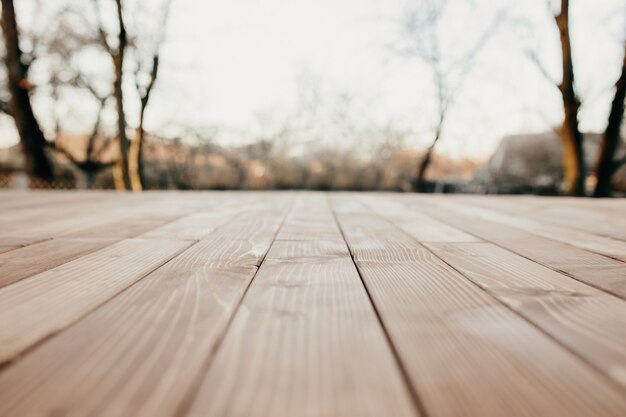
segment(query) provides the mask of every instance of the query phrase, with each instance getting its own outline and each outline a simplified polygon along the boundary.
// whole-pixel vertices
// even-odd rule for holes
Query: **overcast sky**
[[[402,17],[415,1],[403,0],[241,0],[216,1],[173,0],[162,57],[162,70],[147,116],[147,129],[162,130],[175,125],[220,128],[219,140],[228,143],[247,139],[273,123],[278,123],[293,113],[303,86],[314,84],[323,97],[352,96],[350,109],[358,123],[394,126],[412,131],[409,144],[422,147],[429,139],[435,108],[432,75],[429,68],[417,59],[397,52],[407,41],[403,31]],[[482,157],[490,153],[504,134],[545,130],[561,121],[560,95],[527,57],[525,50],[534,50],[555,80],[560,77],[557,32],[544,0],[450,0],[440,35],[450,54],[480,36],[502,9],[507,13],[498,31],[477,57],[478,62],[455,101],[440,149],[454,156]],[[581,117],[583,130],[601,130],[604,126],[611,95],[611,87],[617,76],[623,51],[622,43],[625,33],[625,0],[573,0],[571,17],[577,80],[580,94],[586,101]],[[2,144],[9,144],[15,141],[10,132],[3,135]]]

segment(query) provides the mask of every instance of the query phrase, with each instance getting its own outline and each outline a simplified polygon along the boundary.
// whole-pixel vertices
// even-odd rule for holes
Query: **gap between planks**
[[[626,340],[626,322],[626,304],[620,299],[519,255],[514,252],[485,241],[469,242],[420,242],[424,247],[467,279],[491,295],[565,348],[595,368],[621,389],[626,391],[626,355],[623,350]],[[404,213],[402,217],[414,217],[413,212],[400,205],[395,210]],[[404,230],[393,218],[387,220]],[[385,212],[392,211],[387,203]],[[550,308],[544,308],[544,298]],[[541,296],[545,292],[547,299]],[[611,329],[603,330],[611,325]]]
[[[35,412],[46,414],[57,409],[70,410],[81,415],[90,415],[98,411],[105,414],[120,415],[168,416],[175,415],[182,399],[191,394],[190,387],[198,366],[183,367],[190,357],[205,360],[206,337],[213,341],[212,334],[219,338],[219,330],[205,314],[218,314],[222,308],[219,297],[214,300],[210,285],[225,285],[234,289],[245,275],[255,272],[259,256],[258,243],[268,247],[273,237],[266,235],[276,229],[272,222],[265,222],[253,211],[249,213],[253,219],[243,222],[229,222],[230,217],[224,219],[225,231],[212,233],[207,242],[198,243],[143,279],[137,282],[43,345],[0,375],[0,392],[7,396],[0,404],[1,414],[20,416]],[[186,293],[168,292],[181,285],[187,291],[193,280],[203,276],[206,267],[216,269],[202,294],[207,303],[198,304],[201,293],[187,301]],[[197,324],[198,337],[205,337],[205,343],[184,344],[179,337],[167,337],[168,333],[190,337],[185,329],[196,321],[187,322],[196,314],[194,305],[204,311],[204,321]],[[155,302],[164,297],[166,301],[176,294],[181,307],[193,315],[187,320],[176,319],[177,315],[168,316],[167,302],[164,306]],[[144,404],[135,402],[129,393],[141,393],[151,386],[161,393]],[[24,384],[35,384],[37,401],[19,402],[16,398],[23,390]],[[141,341],[149,330],[153,335],[154,346],[149,354],[141,355]],[[136,335],[128,335],[123,326],[135,322],[140,328]],[[154,319],[168,325],[171,331],[156,333]],[[28,377],[34,370],[47,368],[47,372],[34,381]],[[138,371],[118,381],[127,366]],[[157,374],[150,377],[149,372],[155,372],[154,366],[146,367],[155,356],[163,359],[155,361]],[[99,369],[103,375],[85,379],[86,374]],[[179,351],[186,345],[188,350],[182,363]],[[161,309],[153,315],[144,313],[146,308]],[[270,220],[277,212],[265,212],[265,217]],[[117,344],[125,341],[127,347],[120,351]],[[64,380],[63,389],[59,392],[58,380]],[[179,275],[189,278],[188,283],[179,280]],[[170,371],[157,376],[164,366]],[[170,349],[163,351],[163,343],[169,343]],[[124,306],[130,309],[126,315],[121,311]],[[171,401],[171,395],[179,395],[177,401]],[[128,362],[128,354],[138,359]],[[140,345],[131,348],[133,339]],[[162,287],[166,277],[170,285]],[[99,390],[89,389],[96,383]],[[219,272],[228,267],[231,272]],[[162,349],[158,352],[154,351],[158,345]],[[101,350],[113,342],[109,349]],[[108,366],[103,365],[106,358]]]
[[[555,408],[571,415],[586,415],[590,413],[602,415],[620,415],[626,408],[619,389],[602,374],[568,351],[494,298],[425,249],[414,249],[401,230],[378,223],[372,218],[358,215],[357,203],[345,200],[339,224],[350,229],[349,245],[356,249],[355,260],[366,268],[364,280],[375,285],[370,291],[375,303],[382,309],[381,316],[410,373],[415,389],[421,393],[427,412],[434,416],[456,415],[462,411],[468,415],[551,415]],[[462,329],[456,329],[455,321],[435,326],[429,317],[442,308],[455,310],[452,300],[468,304],[458,314],[471,324],[472,318],[487,321],[481,324],[482,332],[495,330],[494,336],[517,340],[510,350],[502,350],[490,340],[488,333],[479,333],[468,339]],[[472,362],[490,357],[491,367],[503,372],[518,361],[523,369],[510,370],[498,383],[485,375],[476,380],[483,370],[481,366],[468,367],[463,361],[473,357]],[[446,368],[431,369],[446,355],[453,355],[444,362],[462,368],[455,375],[467,380],[461,387]],[[442,377],[449,391],[461,390],[464,394],[453,401],[454,397],[442,398],[443,393],[436,390],[437,383]],[[586,391],[587,401],[580,402],[584,382],[595,384],[596,392]],[[411,340],[411,332],[427,335],[436,330],[443,333],[435,339],[429,337]],[[485,387],[492,399],[486,403],[468,399],[469,392],[481,399]],[[422,297],[442,286],[447,287],[445,298],[436,293],[431,293],[439,302]],[[413,285],[420,285],[423,296],[416,293],[409,304],[405,292],[416,290]],[[482,303],[495,304],[490,310],[493,314],[478,314]],[[533,347],[528,352],[521,347],[529,343],[521,336],[533,339]],[[551,400],[546,397],[545,389],[561,393]],[[521,397],[531,407],[513,406]],[[392,252],[377,250],[392,242]],[[484,300],[474,307],[476,314],[466,309],[479,300]],[[501,396],[500,407],[493,399],[493,395]],[[454,275],[459,275],[465,283],[452,280]],[[394,285],[385,277],[399,285],[397,290],[389,287]],[[503,381],[518,388],[502,386]],[[438,319],[446,323],[454,317]],[[498,351],[505,356],[496,361]],[[433,350],[431,342],[442,348]],[[379,237],[386,240],[368,242]],[[426,251],[432,259],[424,257]],[[561,386],[566,379],[568,386]],[[385,231],[387,238],[379,234]],[[551,358],[547,362],[544,354]]]
[[[428,415],[423,402],[418,391],[412,384],[409,372],[404,364],[387,328],[384,323],[377,305],[373,300],[371,292],[355,259],[354,253],[347,240],[343,229],[340,223],[335,210],[331,210],[335,223],[337,224],[343,240],[349,252],[351,260],[359,276],[359,278],[367,294],[370,303],[382,328],[387,342],[393,354],[395,361],[402,376],[404,382],[410,393],[413,402],[420,416],[426,417]],[[331,199],[327,195],[327,200],[332,208]]]
[[[301,220],[307,216],[293,210],[267,255],[239,308],[217,354],[210,367],[189,416],[293,416],[315,416],[338,415],[347,416],[380,415],[387,411],[395,415],[414,415],[413,406],[408,396],[410,391],[395,365],[390,347],[384,337],[382,325],[378,320],[336,224],[319,231],[322,240],[315,240],[301,235],[293,225],[306,225]],[[304,330],[313,337],[308,344],[297,344]],[[331,302],[324,297],[334,295],[348,298]],[[353,346],[350,354],[343,353],[340,346]],[[346,317],[356,316],[360,321],[358,326]],[[312,356],[306,354],[307,350],[322,351]],[[327,369],[335,378],[323,378]],[[339,399],[330,394],[335,391],[341,392]],[[328,221],[333,221],[332,213],[328,210]],[[320,219],[326,216],[319,214],[311,216]],[[308,304],[312,296],[315,305]],[[370,372],[377,367],[379,372]]]
[[[479,238],[573,279],[618,298],[626,300],[626,263],[618,260],[548,238],[536,235],[507,225],[497,224],[481,218],[475,218],[459,212],[454,207],[431,198],[416,200],[409,199],[408,206],[425,212],[430,216],[436,218]]]

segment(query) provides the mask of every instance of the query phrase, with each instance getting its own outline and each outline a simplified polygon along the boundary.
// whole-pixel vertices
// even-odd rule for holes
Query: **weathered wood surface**
[[[0,201],[0,416],[143,416],[147,417],[256,416],[409,416],[432,417],[481,416],[625,416],[626,408],[626,201],[512,197],[446,196],[352,193],[262,192],[151,192],[140,194],[61,192],[3,192]]]

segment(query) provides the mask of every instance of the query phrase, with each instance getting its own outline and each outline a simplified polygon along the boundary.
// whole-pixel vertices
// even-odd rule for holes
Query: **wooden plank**
[[[46,211],[45,206],[41,208],[44,212],[36,215],[10,221],[2,226],[4,234],[9,236],[46,238],[57,237],[132,237],[138,233],[142,233],[161,224],[184,214],[181,209],[160,203],[154,207],[141,200],[136,200],[132,204],[125,199],[122,200],[115,198],[110,201],[101,203],[88,200],[68,207],[58,207],[54,210]],[[157,221],[157,225],[144,224]],[[134,234],[132,229],[138,229]]]
[[[252,234],[256,234],[264,236],[264,240],[258,244],[265,243],[274,239],[274,234],[268,233],[266,231],[275,231],[283,220],[286,211],[284,207],[283,209],[276,209],[254,210],[254,216],[244,212],[235,219],[229,227],[229,235],[224,237],[228,238],[234,236],[246,237]]]
[[[88,195],[82,192],[69,192],[57,191],[49,192],[41,190],[35,191],[31,191],[1,190],[2,196],[0,200],[0,210],[5,211],[22,211],[30,209],[34,207],[44,206],[49,209],[59,205],[67,206],[72,205],[86,201],[93,201],[109,199],[112,193],[107,194],[95,192],[89,192]]]
[[[5,253],[0,254],[0,288],[1,288],[25,278],[42,272],[78,258],[84,255],[96,251],[117,241],[113,239],[54,239],[48,240]]]
[[[119,242],[101,250],[0,289],[0,322],[4,324],[0,329],[0,363],[14,359],[27,349],[48,336],[70,325],[153,270],[166,262],[190,244],[189,242],[170,240],[152,240],[130,239]]]
[[[463,200],[492,209],[497,209],[523,217],[527,217],[544,222],[549,222],[603,236],[626,240],[626,221],[623,217],[623,201],[618,200],[596,199],[591,200],[567,198],[551,198],[528,196],[510,197],[493,197],[489,198],[471,197]]]
[[[235,213],[221,212],[213,212],[209,213],[200,213],[188,215],[158,227],[139,236],[142,238],[173,238],[187,240],[200,240],[221,225],[227,220],[233,217]]]
[[[626,412],[626,399],[621,390],[600,374],[459,274],[414,241],[412,250],[420,253],[419,261],[375,260],[357,260],[357,264],[373,301],[428,415],[433,416],[587,416],[591,415],[620,416]],[[354,209],[343,208],[342,200],[337,197],[334,201],[339,220],[350,246],[359,239],[351,237],[349,220],[355,215]]]
[[[420,199],[418,203],[414,201],[408,203],[413,207],[423,211],[445,222],[535,261],[556,271],[564,273],[580,281],[608,292],[626,300],[626,264],[622,262],[553,240],[544,238],[521,230],[501,224],[497,224],[474,216],[470,216],[458,210],[456,205],[450,202],[446,202]]]
[[[351,196],[340,199],[343,212],[349,212],[351,216],[343,216],[341,223],[343,232],[350,245],[352,255],[355,260],[363,260],[374,261],[378,260],[395,261],[407,261],[419,259],[420,251],[415,250],[414,240],[401,230],[392,227],[389,221],[368,210],[355,198]]]
[[[613,379],[626,388],[626,352],[623,348],[626,344],[626,303],[609,295],[499,247],[488,243],[449,243],[423,242],[426,247],[495,297],[531,321]],[[394,201],[388,203],[381,198],[366,198],[366,203],[383,216],[408,233],[402,220],[417,218],[427,223],[429,217],[408,209]],[[448,235],[443,229],[442,239]],[[417,234],[415,238],[423,237]]]
[[[456,209],[468,215],[517,228],[530,232],[537,235],[558,241],[620,260],[626,261],[626,242],[608,238],[581,231],[568,227],[559,226],[522,217],[518,215],[511,215],[499,212],[495,210],[478,207],[462,204],[456,204]],[[568,220],[573,224],[578,223],[577,218],[573,217]]]
[[[188,416],[271,416],[275,417],[288,416],[414,416],[416,412],[379,323],[343,242],[302,240],[298,241],[276,241],[247,293],[196,397]]]
[[[279,234],[276,240],[335,240],[344,241],[336,224],[332,213],[329,209],[327,199],[320,197],[320,194],[306,194],[301,195],[297,199],[291,212]]]
[[[0,254],[28,246],[29,245],[44,241],[45,239],[29,237],[6,236],[0,235]]]
[[[387,196],[379,198],[373,198],[369,196],[360,200],[380,216],[389,220],[413,238],[421,242],[479,242],[480,239],[459,229],[446,224],[417,211],[408,209],[398,201]]]
[[[168,223],[177,220],[180,216],[176,213],[157,213],[149,215],[141,214],[136,215],[130,214],[122,218],[105,221],[98,225],[82,227],[69,232],[54,234],[57,236],[65,238],[90,237],[95,238],[115,238],[120,239],[137,237],[142,234],[151,231]]]
[[[16,231],[24,233],[25,229],[28,230],[37,225],[48,224],[55,221],[71,218],[78,219],[84,215],[99,212],[104,213],[116,205],[121,206],[125,204],[118,197],[104,200],[103,196],[91,195],[87,197],[82,193],[72,197],[65,195],[55,199],[44,199],[37,193],[32,193],[33,198],[29,202],[22,207],[4,207],[0,208],[2,215],[0,218],[0,224],[3,230],[7,231]]]
[[[623,301],[489,243],[464,243],[448,244],[426,243],[434,253],[482,288],[536,325],[600,370],[626,389],[626,305]]]
[[[177,415],[195,386],[224,330],[276,232],[285,211],[258,213],[250,211],[239,219],[244,222],[251,217],[262,223],[274,225],[274,229],[262,228],[243,239],[225,239],[241,227],[235,222],[228,223],[116,297],[0,374],[0,416],[51,415],[61,410],[68,415],[106,415],[162,417]],[[262,218],[278,215],[278,221]]]
[[[412,238],[398,229],[392,227],[390,222],[370,212],[351,212],[349,216],[342,216],[341,221],[346,239],[350,247],[352,255],[355,261],[368,261],[401,262],[418,261],[421,257],[422,252],[421,248],[415,246]]]
[[[23,203],[30,204],[27,202],[33,199],[33,193],[28,191],[22,190],[14,190],[4,189],[0,191],[2,196],[0,199],[0,209],[11,208],[16,208],[20,207]]]
[[[575,230],[567,236],[583,241],[589,235],[601,235],[622,223],[604,224],[597,233],[587,229],[600,219],[623,212],[624,202],[530,199],[531,215],[519,213],[524,222],[513,222],[518,211],[511,205],[490,205],[487,199],[360,194],[334,198],[344,230],[338,230],[323,193],[195,193],[91,194],[27,193],[14,203],[0,205],[0,227],[4,238],[26,244],[54,235],[94,236],[142,234],[146,242],[95,257],[109,248],[81,256],[52,269],[55,273],[36,285],[35,298],[21,293],[35,290],[24,284],[51,271],[40,273],[0,289],[0,352],[8,326],[31,333],[44,321],[56,328],[28,346],[20,358],[0,367],[0,416],[90,415],[175,416],[190,415],[391,415],[416,414],[416,404],[427,416],[624,416],[624,314],[621,300],[565,277],[563,273],[617,295],[625,295],[626,263],[522,229],[547,224],[553,233]],[[147,263],[159,240],[202,239],[155,271],[131,278],[128,264]],[[64,249],[43,242],[4,253],[17,274],[20,268],[16,251],[30,252],[37,268],[57,261],[52,251]],[[229,322],[294,197],[296,202],[253,286],[227,333]],[[346,234],[370,294],[365,292],[341,237]],[[622,248],[593,237],[583,245],[602,245],[599,251]],[[371,326],[372,305],[370,295],[386,328]],[[424,242],[466,275],[456,272],[415,240]],[[58,308],[83,311],[65,321],[60,319]],[[114,291],[108,287],[121,277],[127,282]],[[518,253],[521,257],[488,243],[476,243],[484,239]],[[163,261],[177,253],[174,242],[169,253],[160,257]],[[7,305],[3,293],[18,288]],[[541,267],[523,257],[530,257],[560,274]],[[26,313],[4,316],[5,308]],[[566,224],[570,218],[579,219],[582,226]],[[97,205],[89,201],[93,195],[102,196]],[[458,202],[472,211],[454,210]],[[98,260],[89,268],[84,259]],[[80,306],[86,298],[94,304]]]

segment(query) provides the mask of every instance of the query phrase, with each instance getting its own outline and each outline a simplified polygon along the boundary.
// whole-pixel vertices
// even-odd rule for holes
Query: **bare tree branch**
[[[142,158],[143,150],[143,145],[145,133],[144,128],[145,112],[149,102],[151,94],[157,79],[159,69],[160,53],[161,46],[164,40],[167,20],[168,19],[171,0],[166,0],[163,6],[164,8],[161,23],[155,39],[150,68],[148,72],[148,81],[146,85],[141,85],[140,80],[140,73],[142,72],[141,61],[138,65],[135,74],[135,82],[138,92],[140,100],[140,107],[139,122],[135,132],[135,136],[130,146],[128,164],[129,162],[129,176],[131,187],[133,191],[143,191],[143,162]]]
[[[626,93],[626,39],[624,42],[624,54],[620,76],[615,84],[615,93],[612,101],[607,124],[603,137],[601,145],[595,172],[597,181],[594,193],[594,197],[607,197],[611,195],[612,178],[616,168],[614,160],[616,152],[621,140],[621,128],[624,116]]]
[[[96,12],[97,30],[98,37],[101,45],[110,55],[114,55],[114,50],[110,45],[108,41],[107,34],[103,24],[101,11],[99,5],[99,0],[93,0],[94,7]]]
[[[441,139],[451,106],[473,68],[476,61],[476,57],[487,44],[499,27],[505,15],[504,11],[499,12],[488,27],[478,38],[461,56],[446,64],[439,40],[439,30],[448,2],[444,1],[426,1],[421,3],[422,7],[409,14],[405,29],[414,40],[413,45],[414,54],[431,67],[436,89],[437,111],[438,115],[431,143],[426,150],[418,166],[414,187],[418,191],[425,191],[425,178],[427,169],[430,164],[435,147]]]
[[[12,0],[1,0],[2,10],[1,23],[6,51],[5,62],[8,78],[8,85],[10,94],[9,107],[17,128],[26,162],[25,169],[29,176],[49,180],[54,178],[53,164],[46,152],[47,143],[38,121],[34,114],[29,93],[31,85],[27,77],[28,66],[24,64],[22,51],[20,45],[20,35],[17,24],[14,5]]]
[[[541,74],[548,82],[558,87],[560,83],[554,79],[547,69],[543,64],[535,52],[527,49],[526,53],[527,57],[534,63]]]
[[[556,25],[559,31],[561,47],[562,67],[562,80],[558,87],[562,96],[564,111],[564,117],[561,132],[561,137],[563,145],[563,162],[567,194],[574,196],[584,196],[586,192],[585,188],[586,172],[583,143],[583,137],[578,126],[578,116],[580,105],[580,101],[576,92],[569,24],[569,0],[561,0],[561,8],[558,14],[554,17]]]

